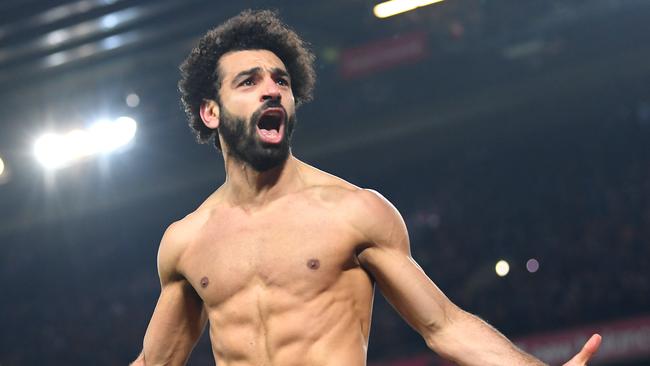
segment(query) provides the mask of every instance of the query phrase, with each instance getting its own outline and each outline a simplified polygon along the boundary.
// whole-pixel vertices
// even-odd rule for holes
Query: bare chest
[[[285,206],[257,215],[250,215],[234,212],[227,216],[219,215],[205,224],[197,238],[183,255],[181,270],[208,306],[216,306],[240,294],[256,288],[270,291],[281,290],[283,294],[306,300],[334,286],[345,271],[357,267],[354,252],[354,242],[347,228],[332,211],[323,209],[297,205],[293,207]]]

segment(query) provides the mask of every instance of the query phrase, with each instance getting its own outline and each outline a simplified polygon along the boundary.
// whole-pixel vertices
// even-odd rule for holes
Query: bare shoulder
[[[406,234],[406,227],[400,213],[390,201],[377,191],[359,187],[333,175],[311,168],[316,171],[314,175],[315,186],[321,201],[334,207],[339,215],[360,234],[369,241],[377,242],[380,237],[402,233]]]
[[[202,202],[200,206],[180,220],[174,222],[166,229],[161,242],[161,249],[175,253],[183,250],[209,218],[212,213],[223,201],[222,189],[218,189]]]
[[[376,251],[387,253],[398,253],[410,255],[410,247],[407,228],[401,215],[394,205],[377,191],[369,189],[359,189],[350,199],[347,219],[352,227],[358,234],[361,240],[358,250],[358,257],[361,263],[365,263]]]
[[[209,207],[203,205],[183,218],[172,223],[165,231],[161,240],[158,252],[158,271],[162,282],[182,279],[178,269],[178,264],[182,256],[189,244],[193,242],[196,234],[206,221],[210,213]]]
[[[365,190],[341,178],[314,167],[303,162],[300,162],[301,166],[301,174],[304,180],[308,181],[307,185],[311,193],[316,193],[318,198],[325,202],[334,204],[345,203],[359,192]]]
[[[380,193],[373,189],[363,188],[365,189],[360,189],[350,198],[350,202],[353,206],[354,211],[361,216],[365,216],[369,214],[379,214],[383,215],[386,214],[390,215],[395,214],[399,214],[393,204]]]

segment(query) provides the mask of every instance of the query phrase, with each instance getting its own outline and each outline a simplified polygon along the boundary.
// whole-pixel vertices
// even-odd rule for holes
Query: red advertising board
[[[560,364],[567,361],[577,353],[589,337],[595,333],[599,333],[603,338],[600,348],[592,361],[599,364],[610,362],[650,357],[650,316],[645,316],[576,328],[567,330],[525,337],[517,340],[516,344],[523,349],[550,364]]]
[[[593,333],[599,333],[603,338],[600,348],[590,363],[594,365],[602,365],[629,360],[637,360],[650,359],[650,315],[601,323],[580,327],[533,335],[515,339],[515,343],[521,348],[551,365],[560,365],[572,358],[581,348]],[[377,363],[370,363],[371,366],[449,366],[454,364],[436,357],[432,352],[399,360]]]
[[[364,76],[403,64],[416,62],[426,57],[429,53],[429,46],[426,32],[415,32],[373,42],[362,46],[350,49],[344,50],[341,55],[340,62],[340,72],[342,77],[346,79],[354,78]]]

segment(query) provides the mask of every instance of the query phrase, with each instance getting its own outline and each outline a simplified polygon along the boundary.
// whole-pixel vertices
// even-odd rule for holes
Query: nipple
[[[312,270],[316,270],[320,267],[320,263],[318,259],[312,259],[309,259],[307,263],[307,267]]]

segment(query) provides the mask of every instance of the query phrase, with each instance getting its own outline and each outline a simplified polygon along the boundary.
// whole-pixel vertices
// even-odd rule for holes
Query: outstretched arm
[[[184,236],[177,222],[168,229],[162,239],[158,255],[158,269],[161,282],[161,293],[144,337],[143,348],[142,352],[132,365],[140,366],[165,365],[184,365],[198,339],[202,333],[207,320],[201,300],[192,287],[176,270],[178,260],[183,249]]]
[[[353,211],[357,213],[351,220],[367,244],[358,252],[358,258],[363,267],[371,273],[380,289],[390,303],[413,328],[421,334],[429,347],[442,356],[461,365],[544,365],[541,361],[519,349],[500,333],[485,322],[461,309],[451,302],[427,276],[411,256],[406,226],[398,212],[389,202],[379,195],[370,191],[361,191]],[[566,365],[584,365],[598,347],[599,335],[596,341],[587,344],[580,353]]]

